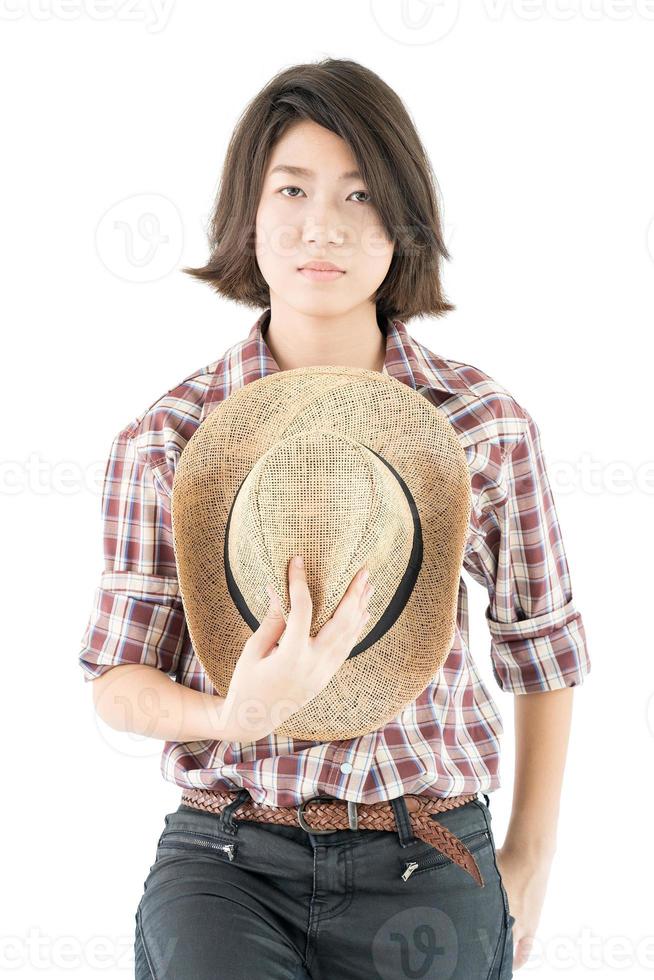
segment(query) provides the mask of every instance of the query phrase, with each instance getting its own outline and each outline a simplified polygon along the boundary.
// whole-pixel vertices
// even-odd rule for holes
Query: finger
[[[354,641],[359,637],[367,623],[371,617],[371,614],[366,610],[358,622],[355,628],[354,633]]]
[[[267,583],[266,587],[270,600],[267,611],[257,628],[247,642],[248,649],[257,656],[265,656],[282,635],[287,625],[283,615],[283,611],[278,597],[271,584]]]
[[[332,616],[323,626],[314,639],[314,643],[321,643],[327,646],[334,645],[340,649],[344,636],[358,636],[362,628],[362,619],[365,623],[369,617],[369,612],[364,588],[360,585],[357,587],[355,575],[353,598],[349,603],[344,603],[343,599]]]
[[[313,606],[308,586],[304,564],[296,564],[295,557],[288,562],[288,581],[290,604],[290,610],[287,625],[287,634],[291,643],[306,642],[311,625]]]
[[[374,588],[370,582],[368,581],[363,589],[362,589],[359,603],[359,607],[360,611],[366,610],[371,596],[374,591]]]
[[[370,619],[370,613],[366,610],[354,624],[350,633],[343,631],[338,635],[338,639],[334,644],[332,648],[331,656],[337,664],[343,664],[349,657],[353,648],[359,640],[359,638],[365,636],[365,631],[367,624]]]
[[[370,585],[369,579],[366,575],[367,569],[364,565],[354,577],[340,601],[332,617],[341,628],[345,627],[347,622],[357,617],[367,600],[367,591]]]

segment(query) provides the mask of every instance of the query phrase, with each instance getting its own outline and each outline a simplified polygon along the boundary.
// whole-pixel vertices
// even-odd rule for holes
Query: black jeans
[[[239,799],[217,815],[181,805],[167,816],[136,914],[135,980],[401,980],[502,980],[513,977],[512,917],[496,862],[488,796],[432,816],[460,837],[474,854],[486,885],[481,889],[464,870],[411,833],[409,816],[403,796],[392,801],[399,829],[391,831],[343,830],[314,835],[298,827],[243,820],[231,815]]]

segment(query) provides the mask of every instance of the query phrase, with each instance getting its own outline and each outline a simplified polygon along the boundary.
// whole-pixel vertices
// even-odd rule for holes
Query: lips
[[[333,263],[325,261],[313,260],[300,267],[300,271],[307,269],[318,271],[332,272],[343,272],[345,271]]]
[[[329,262],[314,260],[299,268],[298,272],[306,278],[314,282],[327,282],[341,278],[346,272],[334,264]]]

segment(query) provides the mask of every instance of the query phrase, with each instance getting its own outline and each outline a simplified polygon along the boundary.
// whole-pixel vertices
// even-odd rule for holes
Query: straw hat
[[[314,637],[334,612],[358,568],[366,564],[375,590],[368,604],[370,616],[349,655],[323,690],[274,729],[276,734],[311,740],[347,739],[374,731],[395,717],[421,693],[443,664],[454,640],[459,584],[471,508],[470,475],[463,448],[447,417],[425,397],[392,376],[366,369],[329,365],[276,371],[237,389],[210,412],[187,443],[177,463],[172,492],[172,531],[181,595],[193,647],[218,695],[225,697],[242,648],[268,610],[267,580],[272,580],[287,619],[290,608],[286,567],[292,555],[302,554],[313,607],[310,635]]]

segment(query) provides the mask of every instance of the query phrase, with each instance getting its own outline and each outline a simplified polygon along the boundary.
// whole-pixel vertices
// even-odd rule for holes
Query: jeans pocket
[[[489,837],[490,845],[492,849],[493,861],[504,906],[505,920],[508,926],[510,918],[512,926],[515,919],[510,913],[508,897],[501,872],[497,860],[497,850],[496,843],[492,827],[492,816],[490,810],[485,803],[478,800],[474,802],[481,808],[485,818]]]
[[[161,834],[157,846],[157,859],[180,852],[185,853],[193,852],[227,859],[231,862],[235,859],[239,845],[238,841],[226,834],[202,832],[186,829],[176,829],[170,826]]]
[[[403,865],[404,869],[402,877],[405,881],[412,875],[427,872],[431,874],[454,863],[449,857],[433,846],[428,845],[429,849],[423,854],[417,854],[412,861],[404,860]],[[471,854],[476,854],[490,846],[488,830],[484,829],[478,829],[466,834],[459,836],[459,840],[467,847]]]
[[[212,856],[231,861],[235,859],[239,845],[236,835],[225,830],[215,814],[182,808],[166,815],[164,828],[157,842],[156,862],[167,856],[192,853]]]

